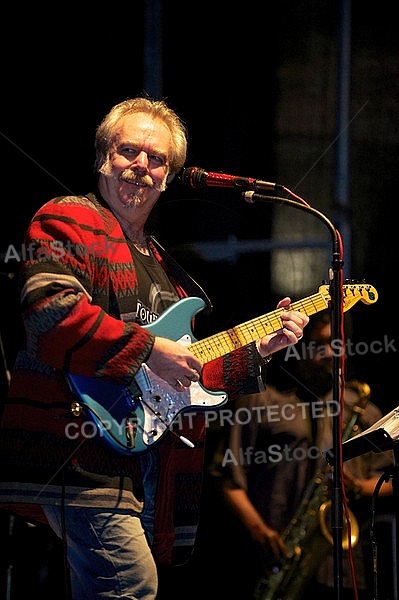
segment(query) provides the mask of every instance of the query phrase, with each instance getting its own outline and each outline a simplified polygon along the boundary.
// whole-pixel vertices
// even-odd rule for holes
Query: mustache
[[[120,180],[124,181],[128,183],[134,183],[141,184],[145,185],[149,187],[154,187],[154,183],[150,176],[146,175],[140,176],[128,169],[122,171],[119,176]]]
[[[134,183],[144,185],[153,189],[156,191],[163,192],[166,188],[166,179],[159,184],[155,184],[151,177],[147,175],[140,176],[133,172],[129,169],[125,169],[127,170],[122,171],[119,177],[119,179],[128,183]]]

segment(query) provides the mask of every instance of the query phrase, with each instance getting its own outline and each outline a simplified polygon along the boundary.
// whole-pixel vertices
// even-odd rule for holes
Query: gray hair
[[[104,118],[96,130],[95,139],[95,149],[96,153],[95,166],[95,170],[98,172],[106,161],[115,138],[115,129],[120,119],[128,115],[139,112],[148,114],[155,118],[161,119],[169,129],[172,137],[172,154],[169,158],[170,164],[170,168],[169,175],[175,175],[184,165],[186,159],[187,149],[187,129],[183,122],[175,112],[168,106],[164,100],[156,100],[145,97],[136,97],[138,98],[128,99],[114,106]]]

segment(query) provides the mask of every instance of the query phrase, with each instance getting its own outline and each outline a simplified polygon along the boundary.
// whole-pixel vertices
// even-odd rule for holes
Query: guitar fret
[[[205,362],[208,362],[216,358],[218,358],[232,351],[241,345],[235,346],[227,331],[221,333],[208,337],[206,340],[198,341],[190,345],[190,350],[199,358]]]
[[[234,332],[237,332],[241,329],[243,330],[242,333],[245,341],[240,345],[245,345],[262,337],[271,331],[267,326],[267,321],[261,317],[252,320],[245,323],[240,327],[234,328]],[[240,336],[236,333],[236,339],[240,339]]]

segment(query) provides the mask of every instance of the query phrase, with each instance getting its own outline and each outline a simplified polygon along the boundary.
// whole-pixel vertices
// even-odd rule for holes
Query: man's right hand
[[[181,344],[172,340],[162,337],[156,336],[152,350],[149,357],[146,362],[149,368],[158,376],[165,380],[167,383],[178,391],[182,391],[190,386],[191,383],[199,381],[203,364],[188,348]]]

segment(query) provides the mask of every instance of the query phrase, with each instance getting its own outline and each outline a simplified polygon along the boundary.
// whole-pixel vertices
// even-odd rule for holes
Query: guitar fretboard
[[[261,316],[248,321],[223,332],[211,336],[203,340],[197,341],[190,345],[190,349],[196,357],[201,359],[204,364],[210,361],[225,355],[235,350],[261,338],[266,335],[277,331],[282,328],[281,313],[287,310],[287,308],[281,308]],[[309,316],[323,310],[328,307],[327,299],[320,292],[302,300],[294,302],[290,305],[289,310],[293,310],[301,312]]]

